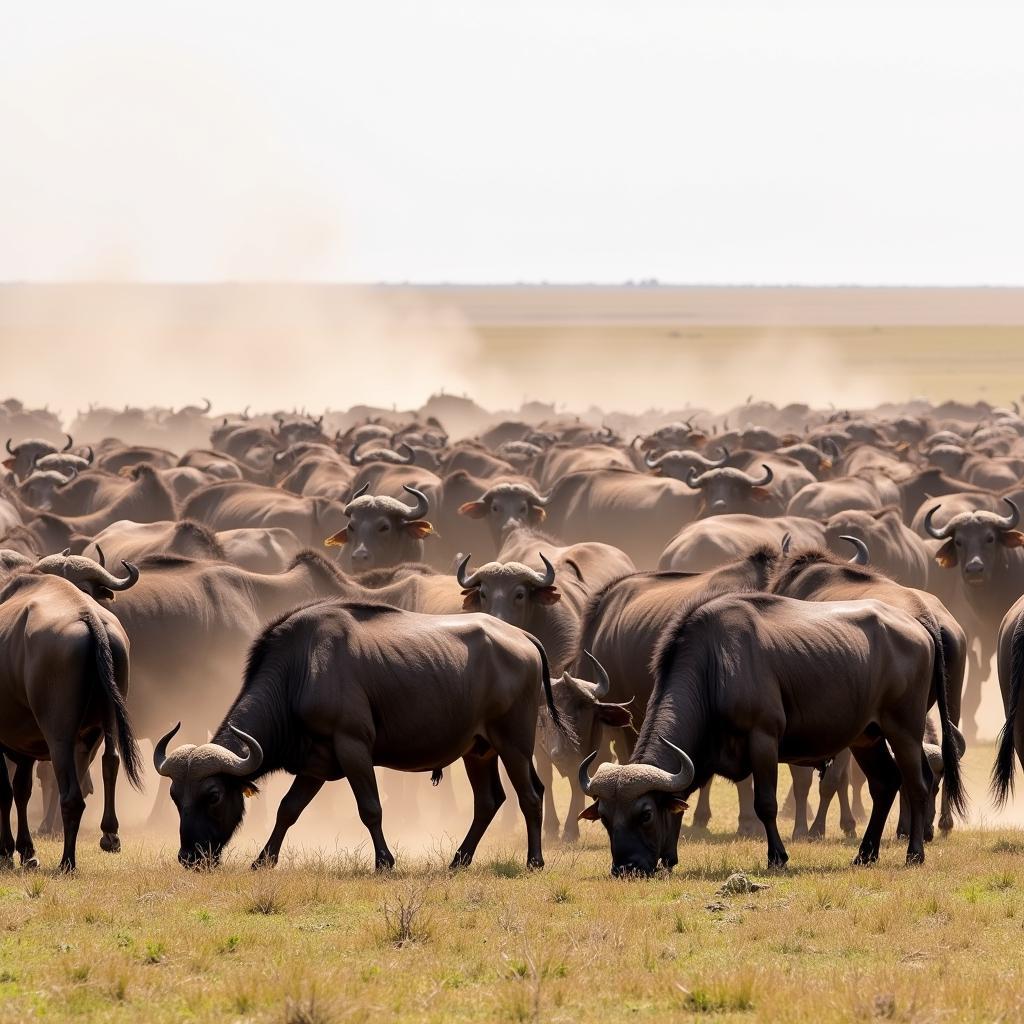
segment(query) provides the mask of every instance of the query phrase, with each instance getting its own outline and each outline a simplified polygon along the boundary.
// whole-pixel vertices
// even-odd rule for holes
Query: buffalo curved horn
[[[67,437],[67,442],[62,451],[65,452],[69,451],[72,447],[74,442],[72,436],[69,434],[65,434],[66,439]]]
[[[6,449],[9,454],[16,457],[16,452],[11,446],[11,438],[6,439]]]
[[[358,455],[359,444],[355,443],[351,448],[349,452],[349,459],[351,464],[357,466],[361,465],[363,463],[364,459]]]
[[[322,413],[317,419],[312,422],[318,429],[322,426],[324,416]]]
[[[578,778],[581,791],[587,796],[591,796],[591,781],[588,770],[591,764],[598,756],[598,751],[595,750],[582,761],[578,770]]]
[[[426,496],[419,490],[409,485],[403,485],[403,490],[411,494],[417,499],[417,503],[414,507],[410,508],[404,518],[408,520],[414,520],[421,519],[428,514],[429,506],[429,501]]]
[[[97,543],[95,546],[97,554],[97,558],[96,560],[100,567],[105,568],[105,557],[102,549]]]
[[[479,585],[476,572],[469,576],[465,574],[472,556],[470,553],[465,555],[456,570],[456,577],[462,589],[466,590],[473,589]]]
[[[660,739],[680,757],[680,769],[674,774],[666,772],[661,773],[664,777],[657,789],[670,793],[682,792],[691,784],[695,775],[695,770],[692,762],[686,752],[664,737],[659,735]]]
[[[584,650],[584,654],[591,663],[597,678],[595,682],[594,696],[596,701],[604,701],[610,691],[611,683],[609,675],[598,659],[588,650]]]
[[[398,450],[400,454],[404,451],[406,454],[403,460],[405,464],[412,464],[415,460],[415,453],[411,446],[404,442],[403,441]]]
[[[226,774],[237,776],[243,776],[255,773],[261,766],[264,756],[261,746],[255,738],[237,728],[233,725],[229,725],[230,730],[246,745],[247,751],[245,757],[240,757],[223,747],[224,754],[222,771]]]
[[[747,474],[748,480],[752,487],[766,487],[772,482],[774,475],[771,467],[766,464],[761,464],[765,472],[763,476],[760,480],[754,478]]]
[[[87,460],[87,464],[90,465],[93,463],[95,456],[92,446],[86,446],[86,450],[88,453]]]
[[[944,540],[948,538],[950,531],[948,526],[941,528],[937,528],[933,526],[933,518],[936,512],[941,508],[941,503],[930,509],[925,517],[924,523],[924,527],[927,533],[936,540]]]
[[[855,548],[855,555],[849,560],[849,564],[862,565],[868,565],[870,561],[870,555],[868,547],[861,539],[851,535],[840,535],[839,539],[846,541]]]
[[[203,402],[205,403],[205,408],[202,410],[204,415],[209,413],[212,408],[212,404],[211,400],[207,398],[203,398]]]
[[[659,467],[667,456],[668,453],[656,457],[652,460],[648,451],[644,456],[644,462],[646,467],[653,470]]]
[[[999,529],[1003,531],[1009,531],[1015,529],[1020,520],[1020,512],[1018,507],[1014,501],[1004,496],[1003,500],[1011,509],[1010,515],[999,520],[997,524]]]
[[[788,556],[790,550],[792,539],[791,533],[787,532],[783,535],[781,542],[781,549],[783,556]]]
[[[128,574],[125,578],[119,579],[108,572],[104,570],[103,584],[110,590],[118,592],[127,590],[134,586],[138,581],[140,577],[140,572],[136,565],[123,559],[121,563]]]
[[[721,454],[719,460],[713,464],[714,468],[720,468],[724,466],[730,457],[730,453],[728,447],[725,445],[720,445],[719,450]]]
[[[685,482],[692,489],[700,490],[700,480],[703,474],[698,475],[696,467],[691,467],[686,475]]]
[[[538,555],[545,566],[545,574],[542,575],[538,572],[535,573],[534,584],[539,588],[548,588],[553,586],[555,582],[556,574],[555,568],[542,552]]]
[[[349,501],[353,501],[365,495],[368,491],[369,487],[369,483],[367,482],[362,485],[352,496]]]
[[[175,726],[158,741],[154,748],[153,759],[155,769],[159,775],[166,777],[170,777],[168,773],[163,769],[167,758],[167,748],[169,743],[181,728],[180,720]]]

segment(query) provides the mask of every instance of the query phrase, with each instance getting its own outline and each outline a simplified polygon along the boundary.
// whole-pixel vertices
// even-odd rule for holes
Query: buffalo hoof
[[[470,866],[472,862],[472,855],[458,850],[449,866],[449,870],[454,871],[461,870]]]
[[[763,839],[766,833],[763,826],[758,822],[748,822],[740,821],[737,830],[737,836],[741,838],[746,838]]]
[[[845,837],[851,837],[856,833],[857,825],[856,821],[848,821],[842,822],[841,820],[840,827]]]
[[[939,817],[938,827],[943,836],[947,835],[952,831],[954,824],[952,817],[945,814]]]
[[[906,862],[907,866],[916,866],[923,865],[925,861],[925,854],[923,850],[918,851],[908,851]]]
[[[904,842],[908,841],[910,837],[908,832],[901,829],[897,829],[896,836],[896,840],[899,841]]]
[[[39,868],[39,859],[32,853],[27,855],[21,855],[20,858],[22,869],[32,871]]]
[[[379,874],[389,872],[393,870],[395,866],[395,861],[393,856],[390,855],[386,858],[379,858],[375,865],[375,872]]]
[[[929,823],[924,829],[923,837],[925,842],[930,843],[934,840],[934,827]]]
[[[101,837],[100,844],[100,849],[105,852],[110,853],[121,853],[121,842],[117,834],[104,832]]]
[[[810,838],[810,834],[807,826],[799,827],[800,828],[795,827],[792,835],[793,841],[803,841]]]
[[[866,866],[875,864],[879,860],[879,855],[877,851],[865,851],[861,850],[851,863],[855,866]]]
[[[76,871],[76,864],[70,861],[62,860],[58,866],[58,873],[62,875],[73,875]]]
[[[277,856],[267,853],[262,853],[251,863],[251,870],[255,871],[271,869],[277,865],[278,861]]]
[[[804,838],[809,842],[822,842],[825,838],[825,831],[811,828]]]
[[[14,858],[12,854],[0,855],[0,871],[11,870],[14,868]]]
[[[544,866],[544,862],[542,858],[528,858],[527,863],[527,869],[530,871],[537,871],[542,870]]]

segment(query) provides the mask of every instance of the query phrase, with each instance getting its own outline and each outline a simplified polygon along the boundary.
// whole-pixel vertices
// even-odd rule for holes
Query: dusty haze
[[[218,412],[242,408],[344,408],[357,403],[413,408],[439,390],[469,395],[490,410],[516,409],[524,399],[537,399],[576,411],[674,409],[695,405],[725,409],[752,394],[763,400],[856,406],[914,398],[1008,401],[1024,392],[1024,289],[559,287],[423,287],[269,284],[167,285],[125,284],[10,284],[0,286],[0,349],[7,359],[6,391],[34,404],[60,410],[67,423],[88,403],[182,405],[208,395]]]

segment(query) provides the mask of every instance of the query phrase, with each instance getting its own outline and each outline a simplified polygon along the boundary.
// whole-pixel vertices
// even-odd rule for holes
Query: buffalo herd
[[[854,833],[865,781],[871,801],[855,864],[875,862],[894,803],[908,864],[921,864],[935,828],[947,833],[968,808],[960,761],[976,734],[981,695],[995,657],[1005,716],[991,779],[997,805],[1008,799],[1024,744],[1024,534],[1018,528],[1024,492],[1024,420],[1018,406],[910,403],[847,411],[749,401],[733,409],[569,416],[539,403],[492,415],[466,398],[438,394],[417,411],[374,409],[215,414],[209,401],[179,409],[89,408],[70,422],[12,399],[0,404],[0,430],[8,435],[0,495],[0,867],[37,866],[28,804],[38,776],[45,833],[64,833],[60,869],[70,872],[97,753],[103,796],[100,848],[118,851],[117,776],[142,787],[141,739],[151,743],[158,782],[151,824],[176,810],[182,865],[216,865],[264,776],[281,771],[293,777],[256,866],[276,864],[288,830],[327,781],[348,780],[379,871],[392,867],[375,767],[429,773],[436,786],[459,760],[472,789],[472,821],[451,866],[467,866],[508,794],[526,822],[528,866],[543,866],[542,839],[578,840],[581,820],[604,825],[614,875],[647,875],[676,864],[683,817],[692,799],[691,829],[708,828],[714,775],[737,784],[741,832],[765,837],[770,868],[789,859],[779,828],[779,763],[789,766],[794,839],[821,837],[834,799],[844,833]],[[564,823],[552,798],[556,771],[572,792]],[[818,810],[809,824],[808,798],[817,770]]]

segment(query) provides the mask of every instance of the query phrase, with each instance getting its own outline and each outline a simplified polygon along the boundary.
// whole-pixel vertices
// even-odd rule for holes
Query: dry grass
[[[610,879],[604,837],[591,825],[580,848],[549,846],[544,873],[511,870],[523,860],[522,843],[493,842],[470,870],[450,876],[435,857],[401,856],[395,877],[376,878],[353,856],[297,855],[274,871],[252,875],[239,851],[222,870],[194,875],[179,868],[170,849],[126,837],[124,854],[110,858],[84,840],[78,878],[10,872],[0,876],[0,1021],[254,1021],[329,1024],[342,1021],[601,1021],[644,1020],[899,1021],[1024,1020],[1024,970],[1019,952],[1024,938],[1024,835],[1014,830],[964,831],[930,846],[924,869],[905,869],[902,846],[887,844],[878,867],[851,869],[852,846],[836,836],[821,844],[791,844],[791,871],[765,878],[761,843],[728,838],[735,814],[728,789],[716,793],[712,837],[685,841],[675,875],[631,882]],[[723,879],[738,869],[759,877],[771,887],[753,894],[718,896]],[[59,848],[51,842],[40,844],[43,864],[55,865]],[[980,776],[989,751],[977,753],[972,778]]]

